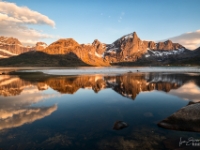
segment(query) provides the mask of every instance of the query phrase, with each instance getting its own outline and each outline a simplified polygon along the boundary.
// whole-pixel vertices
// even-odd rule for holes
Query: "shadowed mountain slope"
[[[25,53],[18,55],[20,56],[15,56],[8,58],[4,59],[0,59],[0,66],[37,66],[44,67],[42,66],[48,67],[61,66],[65,67],[66,66],[89,66],[77,57],[74,53],[70,53],[63,55],[58,55],[60,54],[55,55],[45,54],[47,53],[36,51],[32,51],[30,52]]]

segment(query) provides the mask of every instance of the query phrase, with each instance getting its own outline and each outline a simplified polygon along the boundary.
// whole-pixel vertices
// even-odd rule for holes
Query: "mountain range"
[[[111,44],[107,44],[103,43],[96,39],[90,44],[80,44],[71,38],[64,39],[60,39],[54,42],[48,46],[45,42],[39,42],[34,46],[23,46],[19,40],[15,38],[11,37],[10,38],[1,36],[0,39],[0,66],[89,66],[87,65],[96,66],[125,65],[135,65],[139,66],[146,65],[200,65],[200,47],[192,51],[187,49],[183,46],[178,43],[174,43],[169,40],[162,42],[147,41],[141,40],[137,35],[135,31],[133,33],[123,36],[115,41]]]

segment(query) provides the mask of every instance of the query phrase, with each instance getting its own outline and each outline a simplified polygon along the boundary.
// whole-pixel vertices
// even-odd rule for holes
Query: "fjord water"
[[[0,75],[0,148],[20,150],[25,149],[29,150],[34,149],[98,149],[102,150],[111,149],[170,149],[179,148],[180,137],[190,138],[188,137],[198,138],[200,134],[198,132],[178,131],[165,129],[157,126],[158,122],[166,118],[186,105],[191,101],[195,103],[200,101],[200,73],[163,73],[155,72],[153,73],[126,73],[118,75],[87,75],[65,76],[59,76],[43,75],[34,77],[25,75]],[[121,130],[112,130],[113,126],[116,121],[123,121],[127,123],[128,127]]]

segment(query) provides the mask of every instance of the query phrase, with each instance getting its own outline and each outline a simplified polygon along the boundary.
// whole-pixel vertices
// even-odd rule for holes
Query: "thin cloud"
[[[34,45],[39,39],[48,38],[56,38],[56,37],[52,35],[46,34],[42,32],[28,27],[28,25],[47,25],[52,27],[55,28],[55,22],[46,16],[35,11],[31,10],[27,7],[20,7],[15,4],[16,3],[11,3],[3,1],[0,1],[0,31],[1,35],[8,36],[14,36],[20,40],[21,40],[23,44]]]
[[[125,14],[123,11],[120,15],[120,16],[118,20],[118,22],[121,22],[123,18],[123,17]]]
[[[200,30],[197,30],[193,32],[188,32],[175,37],[170,38],[168,38],[174,42],[180,43],[181,44],[187,48],[193,50],[199,47],[200,45]]]

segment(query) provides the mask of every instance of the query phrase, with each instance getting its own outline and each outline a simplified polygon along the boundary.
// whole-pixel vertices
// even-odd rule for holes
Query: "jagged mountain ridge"
[[[180,50],[184,51],[185,49],[186,48],[177,43],[172,43],[172,41],[168,40],[164,42],[160,42],[156,43],[152,41],[143,41],[137,36],[136,32],[133,32],[133,33],[126,35],[117,40],[108,46],[106,51],[105,52],[105,56],[109,56],[107,58],[111,63],[120,62],[135,61],[139,58],[141,58],[144,54],[148,54],[150,51],[154,53],[157,51],[161,53],[165,52],[166,53],[173,53],[173,51],[177,51]]]
[[[166,64],[171,63],[174,61],[178,61],[181,63],[183,59],[188,59],[193,58],[200,55],[200,53],[194,50],[194,51],[187,50],[186,48],[178,43],[173,43],[172,41],[168,40],[164,42],[160,42],[156,43],[153,41],[142,41],[137,35],[135,31],[133,33],[123,36],[115,41],[111,44],[106,44],[96,40],[91,44],[79,44],[78,42],[71,38],[64,39],[60,39],[54,42],[48,46],[42,42],[38,42],[35,47],[29,48],[28,51],[40,51],[52,55],[64,55],[69,53],[73,53],[82,61],[86,64],[90,65],[99,66],[108,66],[111,64],[126,64],[131,65],[135,63],[138,65],[143,64],[147,65],[156,64]],[[7,41],[7,48],[8,52],[5,54],[6,45],[2,51],[0,44],[0,55],[4,54],[4,58],[5,57],[15,56],[20,53],[10,49],[13,47]],[[16,46],[21,46],[19,41],[15,39],[14,42],[15,45],[14,50]],[[12,65],[13,62],[8,64]],[[1,63],[0,64],[2,67]],[[54,66],[56,65],[51,65]]]
[[[101,41],[96,40],[91,44],[78,44],[75,40],[70,38],[68,39],[61,39],[53,43],[47,47],[44,51],[45,52],[49,54],[65,54],[71,52],[75,53],[78,57],[86,63],[90,64],[91,65],[105,65],[110,63],[121,62],[125,61],[126,62],[133,61],[133,62],[142,57],[143,55],[153,51],[154,52],[159,51],[159,53],[165,52],[165,54],[170,55],[175,53],[176,54],[185,50],[187,50],[183,46],[177,43],[172,43],[172,41],[168,40],[164,42],[160,42],[156,43],[152,41],[143,41],[139,39],[135,31],[132,33],[124,36],[120,38],[111,44],[106,44],[99,42]]]

